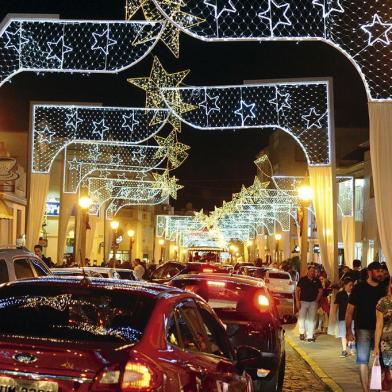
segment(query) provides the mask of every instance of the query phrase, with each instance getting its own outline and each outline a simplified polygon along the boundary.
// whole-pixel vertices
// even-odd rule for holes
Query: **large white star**
[[[275,0],[269,0],[269,4],[267,10],[259,13],[258,16],[262,19],[266,19],[269,24],[270,28],[271,34],[273,34],[275,29],[280,25],[284,25],[291,26],[292,24],[290,20],[287,15],[291,5],[287,3],[277,4]],[[279,18],[275,24],[273,23],[277,16]]]
[[[269,101],[269,103],[276,105],[276,109],[278,113],[286,108],[289,109],[291,109],[291,104],[289,103],[290,95],[289,93],[285,94],[280,93],[276,88],[276,97]]]
[[[138,148],[137,150],[132,152],[132,161],[134,161],[140,164],[141,164],[144,159],[145,159],[146,153],[145,149],[143,148]]]
[[[50,144],[52,141],[52,137],[57,134],[55,132],[50,130],[50,128],[46,125],[42,131],[38,131],[36,132],[38,137],[38,143],[43,144],[43,143],[48,144]]]
[[[104,55],[108,55],[110,46],[116,45],[117,41],[110,38],[110,32],[109,28],[100,34],[96,33],[92,33],[94,41],[93,45],[91,47],[92,50],[101,50]]]
[[[368,40],[368,45],[373,45],[377,42],[384,43],[382,44],[389,45],[390,43],[389,34],[392,28],[392,23],[383,23],[380,18],[378,14],[375,14],[371,23],[361,26],[361,29],[369,35]]]
[[[66,122],[66,127],[72,127],[75,131],[79,123],[83,122],[83,120],[78,117],[78,113],[77,110],[73,109],[71,112],[66,114],[67,119]]]
[[[217,104],[218,100],[219,100],[219,96],[212,97],[211,98],[207,92],[205,95],[205,100],[199,104],[199,106],[204,108],[207,116],[212,112],[216,111],[219,112],[221,110]]]
[[[75,156],[73,159],[68,162],[68,167],[70,171],[75,171],[79,169],[80,163]]]
[[[54,42],[47,42],[47,44],[49,48],[49,52],[46,57],[46,59],[54,59],[62,63],[64,54],[65,54],[72,51],[72,47],[68,46],[64,44],[64,37],[60,36],[58,40]]]
[[[100,139],[103,140],[104,140],[104,133],[109,129],[105,124],[105,122],[103,118],[100,122],[93,121],[94,130],[93,128],[93,134],[95,134],[99,135]]]
[[[307,115],[301,115],[302,119],[306,121],[306,128],[309,129],[315,127],[319,129],[321,129],[323,125],[321,124],[321,120],[322,120],[326,113],[325,113],[321,115],[317,113],[314,107],[312,107]]]
[[[232,0],[204,0],[205,5],[213,7],[215,14],[215,19],[217,19],[225,12],[233,13],[238,11],[237,10],[232,3]]]
[[[29,40],[22,35],[21,34],[21,30],[20,28],[13,33],[9,31],[6,31],[5,34],[6,39],[5,46],[6,49],[12,49],[16,50],[19,55],[20,53],[21,46],[29,42]]]
[[[242,99],[241,101],[241,105],[234,113],[240,116],[241,116],[242,125],[243,127],[248,117],[249,118],[254,119],[256,116],[254,112],[255,107],[255,103],[249,104],[245,103]]]
[[[134,126],[139,124],[140,122],[135,119],[135,112],[131,112],[128,116],[124,114],[122,117],[123,119],[122,128],[128,128],[132,133],[134,130]]]
[[[314,5],[319,6],[322,8],[323,12],[323,18],[327,18],[332,12],[344,13],[344,9],[342,5],[340,4],[340,0],[313,0],[312,3]]]

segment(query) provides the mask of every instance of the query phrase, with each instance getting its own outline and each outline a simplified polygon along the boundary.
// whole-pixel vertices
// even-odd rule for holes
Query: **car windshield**
[[[290,279],[290,275],[284,273],[274,272],[270,272],[269,274],[269,278],[274,279],[284,279],[288,280]]]
[[[131,271],[120,271],[116,270],[115,273],[117,273],[119,277],[119,279],[135,280],[134,277],[133,272]]]
[[[155,300],[148,296],[143,296],[139,293],[135,293],[124,291],[116,291],[83,287],[41,286],[36,284],[29,286],[14,286],[0,291],[0,335],[7,335],[37,338],[64,339],[69,341],[118,342],[136,343],[142,336],[155,304]]]

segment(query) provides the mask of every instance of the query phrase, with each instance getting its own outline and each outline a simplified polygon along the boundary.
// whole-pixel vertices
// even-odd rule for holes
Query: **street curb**
[[[312,358],[301,348],[290,338],[286,335],[285,337],[286,341],[304,360],[311,368],[320,380],[333,392],[345,392],[332,378],[328,376]]]

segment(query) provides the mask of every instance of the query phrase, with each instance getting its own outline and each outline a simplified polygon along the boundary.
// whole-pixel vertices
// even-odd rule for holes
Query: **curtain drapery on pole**
[[[342,216],[342,236],[344,248],[344,252],[345,264],[351,268],[353,267],[353,263],[355,251],[355,220],[353,216]]]
[[[30,179],[30,188],[28,209],[28,213],[26,235],[26,247],[31,250],[33,249],[34,245],[38,243],[40,233],[46,207],[46,201],[49,188],[50,176],[48,173],[32,173]]]
[[[392,212],[391,205],[392,175],[392,102],[369,102],[370,136],[370,146],[372,170],[375,200],[378,230],[382,248],[389,270],[392,268],[392,243],[391,239],[392,229]]]
[[[333,281],[337,280],[338,276],[337,244],[336,207],[336,184],[333,166],[309,166],[310,184],[313,190],[313,204],[315,213],[318,237],[322,262],[330,280]]]
[[[61,263],[63,259],[64,255],[68,224],[73,210],[77,204],[77,194],[73,194],[61,192],[60,197],[60,211],[58,225],[58,238],[57,259],[57,263]],[[74,232],[76,235],[76,227]]]

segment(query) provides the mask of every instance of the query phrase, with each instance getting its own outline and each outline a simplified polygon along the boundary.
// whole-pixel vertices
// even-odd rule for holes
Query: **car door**
[[[14,279],[18,280],[21,279],[33,278],[36,276],[32,266],[29,259],[27,258],[14,258],[13,261],[13,265]]]

